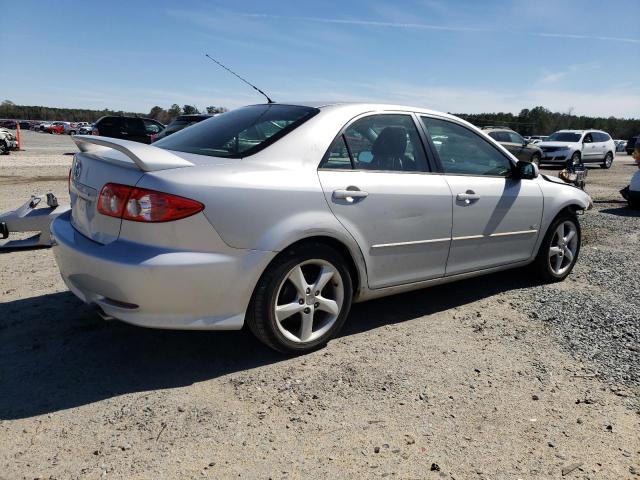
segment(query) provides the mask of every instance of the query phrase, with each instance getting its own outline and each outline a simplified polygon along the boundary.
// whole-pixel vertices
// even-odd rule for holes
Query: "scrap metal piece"
[[[47,207],[37,208],[43,199],[43,195],[33,195],[25,204],[14,210],[0,214],[0,250],[43,248],[52,246],[52,239],[50,231],[50,224],[56,217],[70,210],[70,205],[59,206],[58,201],[53,193],[46,193],[46,200]],[[32,236],[26,239],[12,240],[7,240],[10,234],[19,232],[37,232]]]

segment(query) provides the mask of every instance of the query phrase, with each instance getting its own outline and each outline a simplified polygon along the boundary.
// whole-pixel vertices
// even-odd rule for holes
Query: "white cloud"
[[[311,22],[370,27],[376,27],[406,29],[428,30],[462,32],[494,32],[509,33],[509,31],[504,29],[494,29],[468,26],[440,25],[421,23],[348,19],[321,17],[295,16],[287,16],[258,13],[237,13],[236,15],[243,17],[257,19],[266,19]],[[511,32],[514,33],[540,37],[563,38],[568,39],[609,41],[618,42],[640,44],[640,38],[635,38],[614,37],[595,35],[589,35],[548,32],[550,33],[528,32]]]

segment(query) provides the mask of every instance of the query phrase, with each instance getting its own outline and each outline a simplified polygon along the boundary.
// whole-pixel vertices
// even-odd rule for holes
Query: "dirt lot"
[[[67,291],[58,274],[50,250],[0,254],[0,479],[66,478],[352,478],[547,479],[551,478],[610,479],[640,478],[640,298],[636,287],[639,279],[640,217],[625,209],[617,192],[635,171],[629,156],[619,154],[611,170],[589,169],[588,188],[596,207],[582,218],[584,242],[577,268],[567,281],[553,286],[538,285],[519,270],[355,305],[342,336],[317,353],[289,359],[267,350],[245,332],[214,333],[155,331],[102,320]],[[52,191],[66,202],[66,177],[75,147],[69,137],[24,132],[26,151],[0,157],[0,211],[20,205],[31,193]]]

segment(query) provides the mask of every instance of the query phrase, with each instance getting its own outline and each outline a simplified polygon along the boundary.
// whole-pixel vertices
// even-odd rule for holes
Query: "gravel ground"
[[[49,250],[0,254],[0,479],[69,478],[370,478],[528,479],[537,478],[623,479],[640,477],[640,370],[639,335],[640,301],[634,287],[640,277],[638,258],[640,217],[625,209],[617,192],[635,170],[629,156],[619,154],[611,170],[590,169],[588,188],[596,207],[581,218],[584,240],[578,263],[568,281],[550,286],[533,283],[523,269],[355,305],[342,335],[322,350],[300,358],[286,358],[264,348],[245,332],[180,332],[147,330],[116,322],[104,322],[65,289]],[[0,211],[15,207],[34,192],[52,191],[66,202],[66,178],[74,146],[69,137],[24,132],[26,151],[0,157]]]

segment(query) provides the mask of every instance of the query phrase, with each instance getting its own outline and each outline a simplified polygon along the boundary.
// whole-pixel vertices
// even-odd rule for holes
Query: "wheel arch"
[[[563,215],[567,215],[576,216],[580,214],[578,213],[585,210],[589,207],[585,207],[577,202],[578,201],[574,201],[566,204],[557,210],[554,216],[549,220],[545,222],[544,229],[540,231],[537,243],[532,260],[537,256],[542,245],[544,239],[548,232],[550,228],[556,220],[558,218]],[[578,228],[580,228],[579,221],[578,223]]]
[[[267,271],[272,264],[293,249],[302,245],[317,243],[325,245],[330,247],[337,251],[344,259],[352,279],[354,298],[355,300],[367,284],[366,277],[366,268],[363,255],[358,247],[350,246],[343,240],[329,234],[322,233],[306,236],[289,243],[286,247],[282,248],[279,252],[269,263],[264,269],[263,274]]]

